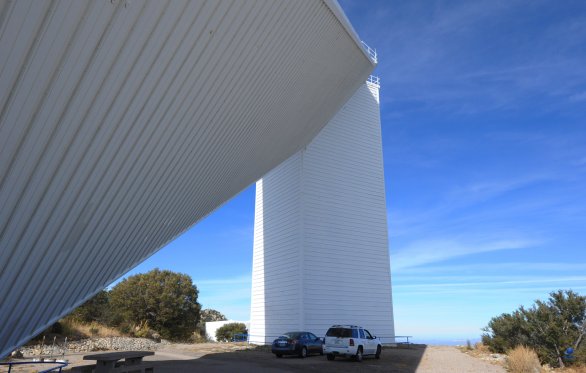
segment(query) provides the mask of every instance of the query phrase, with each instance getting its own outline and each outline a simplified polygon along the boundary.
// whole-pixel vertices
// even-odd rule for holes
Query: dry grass
[[[488,346],[485,345],[481,342],[477,342],[474,347],[474,350],[478,351],[479,353],[490,354],[491,352]]]
[[[527,347],[522,346],[518,346],[507,353],[507,366],[508,370],[512,373],[539,373],[543,372],[540,362],[537,355],[535,351]]]
[[[100,324],[95,323],[87,324],[81,323],[71,320],[66,319],[61,321],[63,328],[63,334],[72,336],[76,336],[80,338],[95,337],[114,337],[125,336],[116,329],[108,327]]]
[[[556,370],[556,372],[565,373],[586,373],[586,366],[571,366],[573,367],[569,367],[562,369]]]

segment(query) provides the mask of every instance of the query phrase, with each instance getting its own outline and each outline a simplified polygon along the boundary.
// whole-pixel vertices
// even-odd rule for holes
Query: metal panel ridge
[[[369,75],[374,66],[344,22],[327,1],[193,1],[59,0],[48,2],[23,0],[0,2],[0,212],[0,341],[0,358],[39,333],[152,254],[310,142]]]
[[[355,41],[356,45],[375,66],[377,63],[376,51],[372,50],[366,43],[359,38],[358,34],[355,30],[351,23],[342,9],[337,0],[323,0],[324,2],[338,19],[339,21],[346,30],[352,39]],[[370,53],[374,51],[374,55]]]

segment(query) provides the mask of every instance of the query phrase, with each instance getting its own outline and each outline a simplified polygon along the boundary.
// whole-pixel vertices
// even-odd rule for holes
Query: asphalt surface
[[[328,361],[325,356],[313,355],[303,359],[293,356],[286,356],[278,358],[266,349],[248,350],[209,354],[199,357],[189,358],[183,354],[181,359],[173,359],[170,355],[167,361],[166,351],[157,351],[157,361],[151,361],[156,373],[167,372],[287,372],[374,372],[415,373],[425,351],[425,346],[413,346],[409,348],[400,348],[384,349],[380,359],[366,356],[362,362],[357,362],[352,359],[344,358],[337,358],[333,361]]]

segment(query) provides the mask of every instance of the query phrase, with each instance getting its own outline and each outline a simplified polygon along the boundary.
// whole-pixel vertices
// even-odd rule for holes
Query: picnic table
[[[97,361],[95,373],[106,373],[136,371],[140,372],[153,371],[153,367],[142,367],[142,359],[146,356],[154,355],[154,351],[122,351],[118,352],[114,352],[86,355],[82,358],[85,360],[95,360]],[[122,359],[124,359],[123,364],[118,361]]]

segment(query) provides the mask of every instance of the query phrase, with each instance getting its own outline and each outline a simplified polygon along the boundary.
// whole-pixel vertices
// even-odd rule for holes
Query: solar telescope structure
[[[130,270],[248,186],[304,148],[361,88],[376,65],[375,56],[363,45],[335,0],[295,1],[110,0],[0,1],[0,357],[5,356]]]
[[[256,191],[250,339],[253,343],[266,344],[287,331],[307,330],[324,337],[328,328],[334,324],[361,325],[386,342],[394,342],[394,323],[392,301],[380,118],[379,113],[379,81],[371,79],[360,87],[311,143],[257,181]]]

